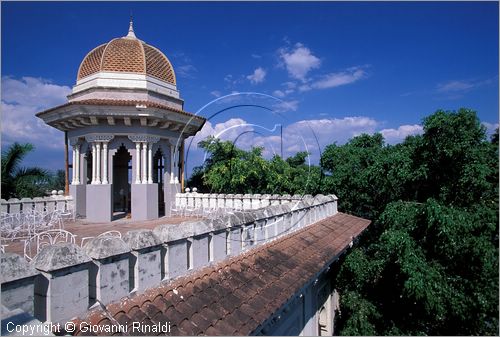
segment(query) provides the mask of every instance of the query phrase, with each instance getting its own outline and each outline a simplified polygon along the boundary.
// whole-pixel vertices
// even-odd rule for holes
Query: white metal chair
[[[173,204],[171,208],[171,215],[182,216],[184,216],[186,211],[186,207],[182,206],[180,206]]]
[[[115,237],[122,238],[122,233],[116,230],[111,230],[102,233],[97,236],[98,237]],[[83,247],[86,241],[95,237],[83,237],[81,240],[81,244],[80,242],[81,247]]]
[[[2,239],[6,239],[10,240],[16,238],[18,233],[20,230],[20,228],[16,214],[6,213],[1,213],[0,232]]]
[[[64,226],[64,220],[73,220],[73,213],[70,206],[68,201],[64,202],[57,202],[55,212],[59,213],[58,214],[60,224],[61,228]]]
[[[30,238],[24,241],[24,256],[29,262],[40,252],[42,248],[49,245],[53,245],[57,243],[65,242],[72,243],[76,243],[76,235],[68,231],[60,229],[54,229],[38,233],[34,235]]]

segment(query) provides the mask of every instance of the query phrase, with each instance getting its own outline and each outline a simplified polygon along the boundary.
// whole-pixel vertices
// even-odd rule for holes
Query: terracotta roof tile
[[[195,313],[190,319],[191,322],[202,331],[206,331],[212,324],[210,320],[206,319],[204,316],[199,313]]]
[[[211,331],[210,334],[217,335],[236,335],[236,333],[237,329],[231,326],[225,319],[221,319],[213,326],[214,330]]]
[[[221,317],[214,312],[213,310],[208,307],[204,307],[199,313],[202,317],[210,323],[210,325],[214,325]]]
[[[115,315],[114,316],[115,320],[120,324],[125,326],[130,324],[131,322],[131,321],[130,317],[123,312],[120,312]]]
[[[225,317],[229,312],[229,311],[225,309],[222,305],[220,301],[215,302],[210,308],[219,318]]]
[[[170,319],[168,320],[174,324],[175,324],[182,321],[182,320],[186,317],[178,311],[173,307],[170,307],[166,310],[165,315]]]
[[[157,102],[140,100],[128,100],[106,99],[85,99],[87,100],[72,101],[40,112],[35,115],[39,117],[43,114],[45,114],[58,109],[73,105],[86,105],[109,106],[130,106],[145,105],[146,107],[162,109],[163,110],[171,111],[186,115],[199,120],[205,120],[205,117],[198,116],[189,112],[162,104]]]
[[[199,328],[191,321],[192,317],[190,315],[189,318],[184,319],[178,326],[180,330],[184,331],[187,335],[192,335],[190,336],[197,335],[203,331]]]
[[[308,226],[279,239],[255,248],[249,251],[161,285],[157,288],[147,290],[144,294],[138,295],[107,306],[105,314],[102,309],[90,311],[85,320],[95,320],[105,322],[111,315],[121,324],[128,324],[132,321],[139,321],[146,325],[168,320],[171,324],[171,334],[182,335],[196,335],[200,334],[213,335],[248,335],[280,308],[323,268],[345,250],[352,239],[360,233],[369,225],[370,221],[341,213]]]
[[[100,69],[100,65],[103,52],[107,44],[104,44],[97,47],[87,54],[87,55],[82,62],[78,74],[78,79],[88,76],[94,73],[97,73]]]

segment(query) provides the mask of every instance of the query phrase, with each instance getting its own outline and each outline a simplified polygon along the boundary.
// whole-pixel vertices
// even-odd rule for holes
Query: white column
[[[92,143],[92,179],[91,184],[95,184],[96,182],[96,159],[97,161],[96,154],[96,144],[94,143]]]
[[[81,184],[80,177],[80,145],[79,143],[76,147],[76,168],[74,168],[75,172],[76,185],[77,184]]]
[[[147,144],[148,143],[144,142],[142,144],[142,176],[141,180],[142,184],[146,184],[147,182]]]
[[[174,182],[174,152],[173,145],[171,145],[170,148],[170,183],[173,184]]]
[[[103,175],[102,184],[108,184],[108,144],[107,142],[103,142]]]
[[[76,145],[73,146],[72,157],[72,168],[73,166],[72,173],[72,179],[71,184],[74,185],[76,184]]]
[[[141,182],[140,174],[141,172],[140,168],[141,162],[140,157],[141,159],[141,150],[140,143],[138,142],[136,142],[136,167],[135,180],[135,184],[140,184]]]
[[[101,184],[101,143],[99,142],[97,142],[96,147],[96,155],[97,159],[96,164],[96,184]]]
[[[147,143],[148,145],[148,180],[147,178],[148,184],[152,184],[153,182],[152,176],[153,170],[153,166],[152,149],[153,143]]]

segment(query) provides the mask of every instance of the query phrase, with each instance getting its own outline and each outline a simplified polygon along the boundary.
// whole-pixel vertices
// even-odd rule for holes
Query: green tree
[[[385,178],[379,176],[386,173],[382,168],[378,168],[374,165],[380,161],[384,153],[384,144],[382,134],[377,134],[371,135],[363,134],[355,137],[346,144],[341,146],[333,144],[327,146],[321,157],[321,166],[327,174],[323,187],[323,193],[335,193],[339,198],[339,208],[366,218],[373,218],[377,213],[379,204],[375,202],[377,196],[385,193],[377,189],[381,186],[380,180]]]
[[[422,185],[419,189],[419,200],[425,200],[430,197],[437,198],[444,202],[456,205],[466,206],[481,200],[485,200],[491,197],[490,183],[489,179],[495,170],[497,158],[493,162],[491,156],[491,143],[487,142],[485,128],[481,124],[475,112],[469,109],[461,109],[456,112],[448,112],[440,110],[424,119],[424,129],[423,140],[415,154],[415,164],[422,173],[419,177]]]
[[[61,169],[56,171],[52,175],[51,173],[47,184],[46,190],[48,191],[57,190],[57,191],[66,189],[65,188],[65,171]]]
[[[461,109],[456,112],[439,111],[423,120],[424,135],[408,137],[403,143],[393,146],[383,144],[378,137],[362,135],[341,146],[329,145],[322,158],[322,164],[328,172],[325,191],[339,195],[341,210],[372,218],[373,223],[357,247],[348,254],[342,262],[337,280],[341,295],[341,318],[337,325],[341,334],[349,335],[358,334],[433,334],[498,334],[498,146],[498,135],[493,135],[491,143],[486,140],[485,131],[473,110]]]
[[[20,166],[23,159],[28,153],[34,150],[34,146],[28,143],[24,144],[20,144],[16,142],[11,145],[8,149],[2,152],[1,175],[2,190],[1,194],[3,199],[41,196],[45,194],[44,187],[49,178],[49,174],[46,170],[36,167],[27,168]]]
[[[373,326],[375,334],[392,334],[396,331],[401,334],[420,335],[441,335],[498,334],[498,222],[495,212],[484,208],[470,211],[444,206],[432,199],[424,203],[399,201],[389,204],[378,221],[383,224],[384,230],[378,239],[354,249],[343,262],[338,278],[339,286],[348,297],[342,300],[340,328],[343,334],[367,334],[366,326]],[[366,316],[367,323],[352,318],[367,310],[373,314]],[[358,301],[352,301],[349,297],[356,297]]]
[[[203,191],[207,190],[216,193],[259,193],[266,188],[266,175],[268,163],[262,156],[262,148],[257,147],[253,148],[249,151],[245,151],[238,148],[231,142],[210,137],[205,140],[200,142],[198,146],[207,152],[207,158],[203,166],[195,169],[195,178],[200,182],[200,175],[203,182]],[[192,179],[187,183],[190,185],[196,181]]]
[[[197,167],[193,170],[193,174],[188,182],[188,186],[197,187],[202,192],[227,193],[293,194],[317,194],[320,190],[322,174],[320,167],[306,164],[307,152],[300,152],[295,155],[284,160],[279,156],[275,155],[270,160],[266,160],[262,154],[263,149],[258,147],[247,151],[237,148],[233,143],[209,137],[197,145],[207,152],[207,158],[203,166]]]

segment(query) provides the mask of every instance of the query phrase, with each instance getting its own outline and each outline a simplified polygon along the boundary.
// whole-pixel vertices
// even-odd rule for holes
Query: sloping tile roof
[[[87,313],[86,317],[73,320],[77,328],[82,321],[98,325],[112,325],[117,323],[130,326],[127,333],[131,333],[132,322],[140,322],[148,326],[170,321],[171,327],[170,335],[248,335],[254,331],[289,300],[310,280],[343,252],[354,237],[358,236],[369,225],[370,221],[342,213],[333,216],[277,240],[266,244],[239,255],[147,291],[141,295],[133,296],[107,306],[106,310],[95,309]],[[76,330],[74,334],[79,335],[82,331]]]
[[[135,100],[124,100],[102,99],[86,99],[88,100],[73,101],[45,110],[36,114],[38,116],[65,107],[73,105],[92,105],[115,106],[129,106],[144,105],[148,107],[161,109],[175,112],[195,118],[201,120],[205,120],[205,118],[193,114],[180,109],[178,109],[159,103],[151,101]]]

